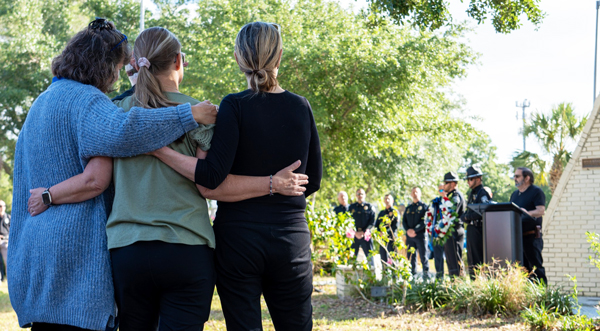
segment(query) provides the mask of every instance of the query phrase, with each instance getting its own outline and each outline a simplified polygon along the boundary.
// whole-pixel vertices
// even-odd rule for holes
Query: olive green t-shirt
[[[115,187],[115,194],[112,211],[108,219],[107,226],[108,248],[112,249],[127,246],[139,241],[160,241],[171,243],[194,245],[208,245],[211,249],[215,247],[214,233],[210,222],[206,200],[200,195],[194,182],[181,175],[155,157],[147,155],[141,155],[129,158],[114,158],[113,180]],[[178,152],[190,156],[196,156],[196,146],[206,151],[210,146],[214,125],[201,126],[189,132],[168,146]],[[173,102],[196,104],[200,101],[180,93],[166,92],[165,96]],[[133,107],[133,95],[114,103],[126,111]]]

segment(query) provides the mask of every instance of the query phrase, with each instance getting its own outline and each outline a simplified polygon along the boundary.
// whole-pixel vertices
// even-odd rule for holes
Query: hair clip
[[[97,17],[95,17],[97,18],[93,21],[89,23],[88,27],[95,30],[98,29],[102,30],[105,29],[109,30],[113,28],[109,25],[109,21],[103,18]]]

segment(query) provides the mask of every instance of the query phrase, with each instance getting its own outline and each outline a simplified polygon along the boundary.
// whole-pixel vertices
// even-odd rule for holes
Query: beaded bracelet
[[[270,175],[270,186],[269,195],[272,196],[273,194],[273,175]]]

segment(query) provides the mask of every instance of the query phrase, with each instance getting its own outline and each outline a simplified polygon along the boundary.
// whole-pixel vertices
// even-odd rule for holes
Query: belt
[[[536,234],[536,231],[535,230],[531,230],[531,231],[524,232],[523,235],[524,236],[532,235]]]

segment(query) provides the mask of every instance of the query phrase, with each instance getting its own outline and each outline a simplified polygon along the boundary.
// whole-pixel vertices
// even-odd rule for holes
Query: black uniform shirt
[[[545,206],[545,195],[541,188],[534,185],[530,185],[522,194],[519,190],[515,190],[511,195],[510,202],[512,202],[528,211],[535,210],[537,206]],[[529,231],[534,230],[536,225],[542,226],[542,217],[537,218],[533,219],[529,217],[524,217],[522,224],[523,226],[522,231],[525,232]]]
[[[473,204],[490,203],[491,199],[487,191],[483,187],[483,185],[480,185],[475,188],[471,190],[468,197],[467,204]],[[463,222],[470,223],[475,220],[482,220],[482,216],[472,210],[467,208],[467,211],[463,214],[462,219]]]
[[[332,210],[337,214],[344,213],[349,211],[349,205],[338,205]]]
[[[398,211],[394,208],[393,207],[380,211],[380,212],[377,217],[375,228],[379,228],[380,225],[383,221],[383,217],[386,216],[391,220],[390,226],[388,229],[388,234],[391,238],[393,232],[394,238],[395,238],[397,233],[398,225],[398,217],[395,215],[398,215]],[[391,232],[390,230],[391,227]]]
[[[447,194],[447,196],[454,204],[456,209],[455,211],[458,215],[459,220],[460,220],[465,211],[466,207],[465,200],[463,194],[457,189],[455,189]],[[462,224],[462,221],[459,221],[458,225]]]
[[[375,212],[371,204],[366,202],[361,203],[355,202],[349,206],[349,211],[352,215],[354,219],[357,232],[358,231],[364,231],[373,227],[375,220]]]
[[[402,225],[405,230],[412,229],[417,233],[423,232],[425,229],[425,222],[424,218],[427,211],[429,207],[425,204],[420,201],[419,202],[410,204],[406,208],[403,218]]]

